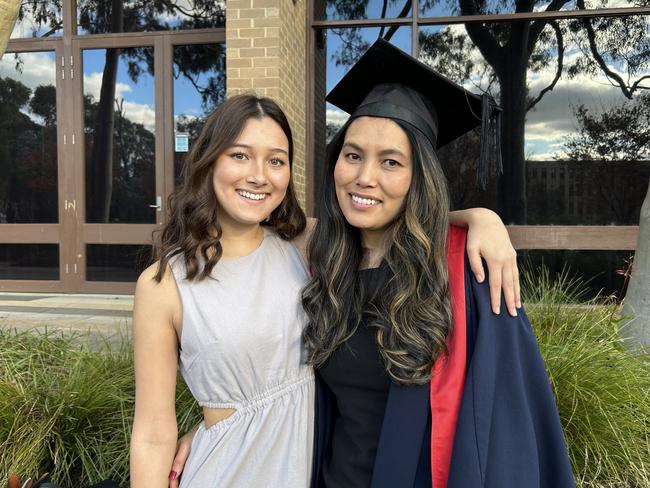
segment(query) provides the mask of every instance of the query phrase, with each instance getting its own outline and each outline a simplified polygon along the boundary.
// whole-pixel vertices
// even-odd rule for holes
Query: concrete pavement
[[[21,331],[31,329],[46,330],[55,330],[98,334],[108,338],[113,337],[129,337],[133,302],[133,295],[104,295],[32,293],[0,293],[0,329]]]

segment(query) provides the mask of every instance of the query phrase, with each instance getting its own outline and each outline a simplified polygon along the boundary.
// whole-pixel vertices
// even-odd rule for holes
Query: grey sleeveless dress
[[[301,256],[293,245],[279,238],[273,230],[265,229],[265,236],[260,246],[250,254],[241,258],[220,260],[210,278],[195,283],[185,280],[185,269],[181,259],[172,259],[171,265],[182,303],[182,330],[180,344],[180,370],[190,390],[200,405],[215,408],[232,408],[236,410],[230,417],[208,428],[202,423],[193,439],[190,455],[181,476],[180,488],[248,488],[253,487],[304,488],[309,485],[312,465],[315,387],[313,370],[305,361],[301,338],[306,319],[300,303],[300,292],[309,277]]]

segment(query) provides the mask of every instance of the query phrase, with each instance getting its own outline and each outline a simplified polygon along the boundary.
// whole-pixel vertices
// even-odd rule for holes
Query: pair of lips
[[[251,192],[244,190],[237,190],[237,193],[241,196],[250,200],[256,201],[260,201],[265,199],[268,195],[267,193],[257,193]]]
[[[353,202],[361,205],[372,206],[376,205],[382,201],[378,200],[368,196],[365,196],[353,193],[350,193],[350,196]]]

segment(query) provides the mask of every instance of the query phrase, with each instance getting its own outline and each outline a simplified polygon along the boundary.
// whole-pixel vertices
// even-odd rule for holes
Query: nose
[[[258,158],[259,159],[252,160],[249,166],[249,172],[246,178],[247,182],[256,186],[263,186],[268,181],[266,172],[267,170],[267,166],[264,161]]]
[[[376,162],[371,160],[367,160],[359,165],[359,172],[358,172],[356,184],[361,187],[374,187],[376,184],[376,178],[377,166]]]

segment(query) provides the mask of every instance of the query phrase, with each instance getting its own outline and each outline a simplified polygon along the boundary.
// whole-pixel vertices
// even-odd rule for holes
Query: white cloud
[[[125,100],[123,104],[123,115],[132,122],[143,124],[147,130],[154,132],[155,128],[155,112],[154,108],[148,105],[131,102]]]
[[[335,124],[340,127],[340,126],[344,125],[348,118],[349,118],[349,114],[346,113],[338,109],[332,108],[327,108],[326,113],[326,119],[327,123]]]
[[[84,93],[92,95],[97,100],[99,99],[101,90],[103,73],[101,72],[92,72],[94,73],[84,74]],[[115,98],[119,99],[124,98],[124,94],[132,91],[131,86],[125,83],[116,82]]]
[[[14,53],[6,53],[0,60],[0,77],[9,77],[19,81],[33,90],[40,85],[54,85],[56,80],[55,57],[54,52],[34,52],[32,53],[20,53],[19,57],[22,62],[22,72],[16,70],[16,59]]]

